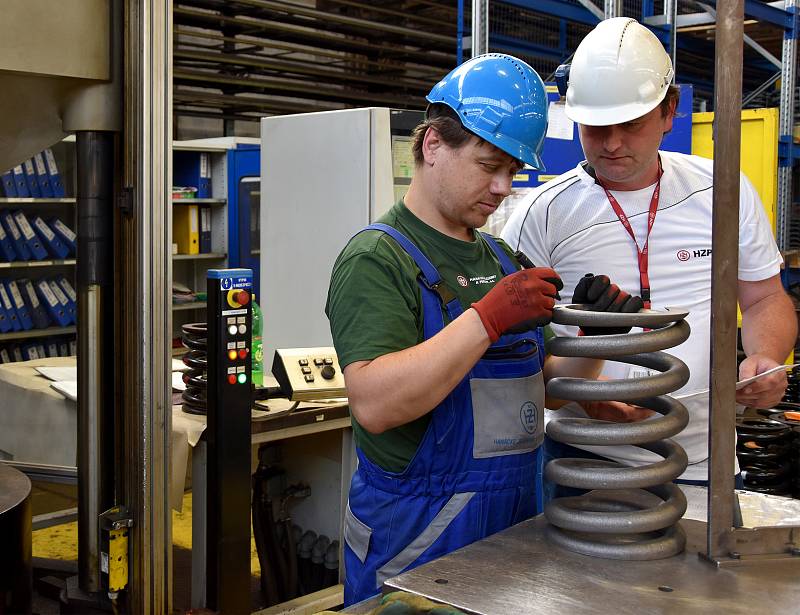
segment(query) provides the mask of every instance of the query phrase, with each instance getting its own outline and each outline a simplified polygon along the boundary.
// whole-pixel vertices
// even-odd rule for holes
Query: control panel
[[[249,580],[250,518],[250,456],[252,395],[251,371],[252,271],[248,269],[212,270],[207,273],[208,308],[207,312],[207,428],[203,436],[207,443],[207,493],[210,497],[206,500],[206,607],[217,612],[250,612]]]
[[[225,331],[225,352],[227,359],[225,372],[227,383],[231,385],[243,385],[250,382],[249,373],[252,363],[250,359],[252,333],[250,329],[251,319],[247,307],[250,303],[250,288],[246,289],[229,289],[225,295],[225,300],[223,304],[223,327]]]
[[[333,347],[329,347],[277,349],[273,358],[272,372],[285,394],[293,401],[302,401],[346,397],[344,378]]]

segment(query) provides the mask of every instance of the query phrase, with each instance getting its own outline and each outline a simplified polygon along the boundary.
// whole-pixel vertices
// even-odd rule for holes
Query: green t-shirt
[[[412,258],[388,235],[379,231],[365,231],[354,237],[340,254],[333,268],[326,309],[339,362],[342,368],[353,362],[369,360],[414,346],[423,341],[422,305],[417,277],[420,272]],[[397,229],[412,241],[428,258],[438,270],[446,285],[454,292],[465,309],[485,295],[503,275],[499,262],[485,240],[462,241],[443,234],[421,221],[400,201],[379,220]],[[377,435],[366,432],[353,417],[353,426],[356,442],[369,459],[388,471],[401,472],[414,456],[430,421],[430,413],[412,422]],[[507,245],[498,239],[503,249],[512,254]]]

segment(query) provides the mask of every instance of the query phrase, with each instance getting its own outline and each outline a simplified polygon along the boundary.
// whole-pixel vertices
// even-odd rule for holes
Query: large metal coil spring
[[[183,362],[189,369],[183,373],[183,381],[186,387],[182,394],[182,410],[187,413],[196,414],[207,414],[207,323],[193,323],[182,326],[182,344],[189,350],[183,357]]]
[[[773,411],[775,419],[752,417],[741,417],[736,420],[737,442],[736,452],[745,489],[775,495],[791,496],[794,489],[796,466],[795,456],[796,452],[795,444],[797,435],[790,421],[784,418],[782,413],[777,413]]]
[[[643,327],[643,332],[579,337],[559,337],[550,341],[548,351],[555,356],[601,358],[640,366],[659,373],[640,378],[604,381],[575,378],[556,378],[547,383],[547,395],[552,398],[576,401],[624,401],[653,410],[658,414],[642,422],[620,423],[584,418],[562,418],[549,421],[545,432],[552,440],[571,445],[633,445],[657,454],[664,459],[647,465],[632,467],[608,460],[572,459],[554,459],[545,468],[545,479],[559,485],[590,491],[584,495],[554,499],[545,505],[549,539],[566,549],[587,555],[611,559],[650,560],[668,557],[684,551],[685,535],[677,523],[686,511],[686,497],[672,481],[685,471],[688,461],[685,451],[670,438],[684,429],[689,419],[687,408],[666,393],[680,389],[689,379],[689,370],[683,362],[661,350],[679,345],[688,338],[690,330],[685,318],[688,312],[675,310],[659,311],[643,310],[635,314],[591,312],[574,305],[555,307],[553,323],[590,327]]]

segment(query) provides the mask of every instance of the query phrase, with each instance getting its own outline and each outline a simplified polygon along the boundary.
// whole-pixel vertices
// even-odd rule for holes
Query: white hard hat
[[[664,98],[672,80],[673,70],[670,58],[658,38],[649,30],[631,18],[620,17],[601,21],[579,44],[570,67],[565,112],[568,117],[579,124],[601,126],[623,123],[641,117],[655,108]]]

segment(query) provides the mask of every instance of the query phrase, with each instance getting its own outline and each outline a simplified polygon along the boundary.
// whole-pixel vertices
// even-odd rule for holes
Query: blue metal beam
[[[463,56],[464,20],[464,0],[458,0],[457,9],[457,55],[456,64],[459,65],[463,62]]]
[[[495,34],[490,37],[490,48],[512,53],[514,52],[547,59],[560,62],[569,55],[567,52],[562,52],[555,48],[531,43],[517,38]]]
[[[760,0],[745,0],[744,5],[744,16],[775,25],[786,30],[791,30],[795,27],[794,16],[790,13],[782,9],[774,7]],[[717,0],[707,0],[710,5],[716,7]]]
[[[520,7],[526,9],[537,12],[547,14],[570,21],[593,26],[601,21],[596,17],[587,9],[582,6],[570,3],[563,0],[501,0],[502,3]]]
[[[566,3],[562,0],[500,0],[501,3],[521,7],[536,12],[593,26],[600,22],[587,10],[578,5]],[[689,36],[677,36],[678,49],[710,58],[714,58],[714,45]],[[669,28],[658,26],[647,26],[665,46],[669,44]],[[759,58],[747,65],[751,67],[761,69],[771,74],[774,70],[773,66]],[[771,10],[789,15],[784,11],[759,3]],[[495,36],[490,32],[490,39],[494,40]],[[520,41],[519,44],[526,45],[525,41]],[[548,57],[546,53],[541,55]]]

